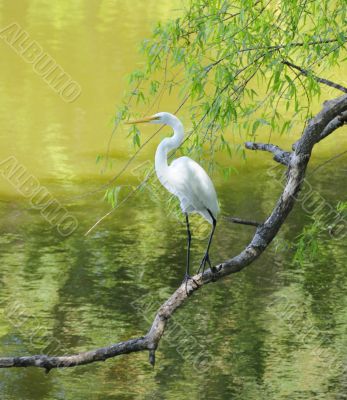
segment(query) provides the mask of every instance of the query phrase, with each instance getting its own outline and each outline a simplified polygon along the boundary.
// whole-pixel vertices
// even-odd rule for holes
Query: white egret
[[[168,154],[171,150],[176,149],[181,145],[184,137],[184,129],[180,120],[172,114],[165,112],[161,112],[138,120],[128,122],[128,124],[147,123],[168,125],[173,128],[174,134],[172,137],[164,138],[159,145],[156,151],[155,158],[155,169],[159,180],[164,187],[171,193],[178,197],[182,211],[185,215],[186,221],[188,239],[187,256],[187,262],[185,276],[185,280],[190,279],[190,255],[191,235],[189,223],[189,213],[198,213],[210,223],[212,227],[206,251],[199,268],[198,272],[204,271],[207,262],[211,268],[209,252],[213,236],[216,226],[219,207],[216,192],[213,183],[208,175],[205,171],[197,162],[186,156],[175,159],[169,166],[168,161]]]

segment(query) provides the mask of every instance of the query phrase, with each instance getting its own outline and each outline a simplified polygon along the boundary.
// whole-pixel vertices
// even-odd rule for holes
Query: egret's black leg
[[[187,234],[187,258],[185,275],[184,280],[186,287],[186,293],[188,294],[187,288],[188,280],[191,279],[192,279],[190,275],[190,253],[191,239],[191,235],[189,222],[189,218],[187,213],[185,213],[186,218]],[[197,285],[197,283],[193,278],[194,283]]]
[[[200,273],[200,271],[204,272],[205,270],[206,263],[208,263],[209,266],[212,270],[212,267],[209,256],[209,251],[214,233],[216,226],[217,221],[209,209],[208,211],[212,219],[213,224],[207,247],[205,254],[201,262],[199,269],[198,268],[198,273]]]
[[[187,255],[186,268],[185,277],[188,278],[190,277],[189,272],[190,274],[190,253],[191,239],[191,235],[189,222],[189,218],[187,213],[185,213],[186,218],[187,234]]]

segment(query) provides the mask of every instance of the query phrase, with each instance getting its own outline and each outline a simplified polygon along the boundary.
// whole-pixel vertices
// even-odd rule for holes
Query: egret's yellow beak
[[[128,121],[129,122],[125,122],[125,124],[132,124],[145,123],[150,122],[150,121],[159,119],[159,117],[155,116],[148,116],[150,117],[145,117],[141,119]]]

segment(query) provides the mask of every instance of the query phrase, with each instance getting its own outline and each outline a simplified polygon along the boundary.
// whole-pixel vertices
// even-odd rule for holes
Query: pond
[[[24,2],[1,0],[0,5],[0,23],[3,28],[14,23],[51,56],[82,90],[71,103],[49,86],[29,62],[4,40],[0,41],[2,60],[0,67],[1,174],[0,185],[0,303],[0,355],[69,354],[104,346],[144,334],[150,325],[158,307],[179,286],[184,274],[186,237],[184,219],[171,208],[169,213],[166,194],[149,186],[127,200],[86,237],[85,232],[111,207],[103,201],[103,185],[123,167],[134,151],[125,129],[119,129],[111,145],[113,170],[103,171],[102,163],[96,164],[96,155],[105,153],[112,128],[112,117],[126,87],[126,75],[143,62],[137,50],[142,39],[149,36],[155,23],[179,14],[179,1],[64,1],[51,3],[44,0]],[[347,350],[347,253],[344,236],[332,236],[327,228],[318,233],[319,245],[315,258],[304,252],[300,263],[293,261],[297,237],[310,219],[312,207],[299,201],[276,240],[259,260],[241,272],[201,289],[175,314],[159,346],[155,368],[150,367],[147,352],[134,354],[71,369],[52,370],[48,375],[36,368],[0,369],[0,398],[6,400],[74,399],[296,399],[344,399],[347,392],[346,356]],[[211,260],[217,263],[236,255],[250,240],[255,228],[232,224],[224,217],[234,216],[262,221],[271,210],[281,190],[281,165],[275,168],[270,154],[249,152],[246,160],[236,157],[226,160],[237,170],[227,180],[217,174],[214,178],[222,210],[211,252]],[[323,162],[346,148],[347,138],[345,128],[328,139],[315,152],[307,178],[316,199],[320,196],[324,204],[335,207],[338,201],[346,199],[346,156],[342,156],[315,170]],[[61,232],[8,175],[2,165],[8,159],[28,177],[34,177],[47,194],[63,206],[76,223],[72,233]],[[152,162],[158,140],[154,139],[121,177],[122,185],[135,185],[140,182],[148,162]],[[193,218],[192,264],[197,267],[206,246],[206,226],[197,218]],[[290,137],[273,137],[273,142],[288,148],[301,132],[294,132]],[[167,112],[177,107],[166,98]]]

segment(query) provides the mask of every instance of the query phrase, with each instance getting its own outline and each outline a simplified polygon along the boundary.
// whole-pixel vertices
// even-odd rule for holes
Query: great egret
[[[209,255],[209,251],[216,225],[219,208],[216,192],[213,183],[208,175],[205,171],[197,162],[186,156],[175,159],[169,166],[167,157],[170,150],[177,149],[183,141],[184,135],[184,129],[180,120],[172,114],[165,112],[161,112],[138,120],[126,122],[129,124],[147,123],[168,125],[173,128],[174,134],[172,137],[164,138],[159,145],[156,151],[155,158],[155,169],[159,180],[164,187],[171,193],[178,197],[182,211],[185,215],[186,221],[188,239],[187,254],[187,262],[185,274],[185,280],[190,279],[190,254],[191,236],[188,213],[198,213],[210,223],[212,227],[206,251],[199,268],[198,272],[204,271],[207,262],[211,268]]]

